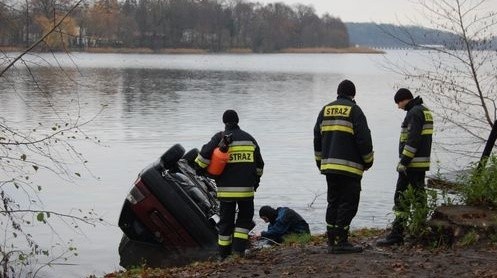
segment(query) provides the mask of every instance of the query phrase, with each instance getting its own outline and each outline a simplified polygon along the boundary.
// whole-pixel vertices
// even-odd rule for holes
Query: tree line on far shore
[[[57,0],[28,0],[24,1],[0,0],[0,46],[13,46],[22,47],[27,46],[43,36],[45,32],[51,28],[76,4],[76,9],[65,18],[55,33],[46,38],[43,45],[46,50],[60,50],[66,48],[110,47],[147,48],[158,50],[164,48],[197,48],[212,51],[222,51],[234,48],[248,48],[255,52],[272,52],[287,48],[301,48],[322,47],[343,48],[349,46],[349,36],[345,25],[340,19],[327,14],[318,17],[313,7],[299,4],[291,6],[280,3],[264,4],[235,0],[98,0],[93,1]]]

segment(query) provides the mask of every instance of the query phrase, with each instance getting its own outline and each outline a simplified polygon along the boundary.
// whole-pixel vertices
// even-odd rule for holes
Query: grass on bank
[[[327,237],[326,232],[322,234],[313,234],[315,235],[307,234],[291,234],[284,236],[284,240],[281,246],[288,247],[299,247],[312,246],[327,245]],[[383,229],[371,228],[360,228],[362,229],[352,230],[349,236],[351,240],[359,241],[366,238],[374,238],[379,237],[385,232]]]

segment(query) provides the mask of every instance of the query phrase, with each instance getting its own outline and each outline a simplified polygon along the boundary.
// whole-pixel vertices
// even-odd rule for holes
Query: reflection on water
[[[49,185],[43,194],[48,209],[66,212],[75,208],[94,209],[112,224],[84,229],[84,236],[74,236],[70,231],[63,235],[76,239],[80,254],[71,267],[56,267],[53,271],[67,277],[78,277],[92,273],[99,275],[118,268],[117,247],[122,233],[116,225],[122,203],[134,179],[141,169],[156,159],[173,144],[180,143],[187,149],[200,148],[214,132],[222,129],[221,116],[224,109],[236,109],[239,114],[241,127],[251,133],[258,140],[266,163],[265,172],[255,199],[256,209],[262,205],[289,206],[295,209],[307,219],[314,234],[325,230],[326,187],[325,178],[319,174],[314,162],[312,139],[313,126],[318,112],[323,105],[335,99],[337,83],[346,78],[355,82],[358,91],[356,100],[366,114],[372,132],[375,150],[375,166],[365,174],[359,212],[352,223],[353,227],[385,227],[389,222],[395,181],[396,147],[400,123],[404,115],[392,102],[393,88],[398,77],[380,70],[375,63],[379,56],[321,54],[315,55],[107,55],[76,54],[72,58],[78,69],[62,55],[59,62],[64,71],[45,67],[36,67],[32,69],[36,84],[26,72],[20,70],[8,77],[17,82],[0,84],[0,101],[3,117],[27,129],[39,122],[55,122],[57,118],[48,103],[52,104],[60,111],[72,113],[81,109],[83,118],[91,118],[105,105],[105,110],[86,129],[89,135],[101,139],[102,146],[81,142],[76,144],[89,160],[88,166],[98,179],[85,177],[76,185],[51,178],[40,177],[41,183]],[[263,228],[263,223],[258,223],[257,229]]]

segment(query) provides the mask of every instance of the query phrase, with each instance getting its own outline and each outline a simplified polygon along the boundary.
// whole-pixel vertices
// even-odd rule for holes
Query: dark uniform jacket
[[[261,155],[260,149],[255,139],[248,133],[244,131],[237,125],[227,125],[225,131],[216,133],[207,144],[202,147],[200,152],[195,161],[201,168],[205,168],[209,165],[213,150],[217,147],[223,136],[231,134],[232,141],[229,145],[228,154],[229,152],[229,160],[222,173],[215,178],[218,189],[217,194],[218,199],[223,200],[234,200],[253,199],[255,191],[259,185],[260,178],[263,173],[264,162]]]
[[[287,207],[279,207],[275,210],[277,211],[277,216],[275,220],[268,225],[268,230],[261,232],[261,236],[271,239],[277,242],[281,242],[284,235],[295,233],[299,234],[302,233],[310,233],[309,224],[296,212],[294,210]]]
[[[406,166],[409,170],[428,171],[430,167],[430,161],[433,127],[433,119],[431,111],[423,105],[423,100],[419,96],[409,102],[404,109],[408,112],[401,126],[401,133],[399,143],[399,151],[400,163]]]
[[[314,149],[316,162],[322,174],[328,174],[330,173],[341,174],[361,179],[364,171],[373,165],[373,146],[370,131],[364,114],[358,105],[351,99],[345,96],[338,96],[337,100],[323,107],[318,116],[314,129]]]

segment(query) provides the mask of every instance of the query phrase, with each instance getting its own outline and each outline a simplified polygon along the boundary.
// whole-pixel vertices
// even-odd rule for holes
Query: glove
[[[396,171],[405,175],[407,175],[407,167],[399,162],[397,166]]]
[[[366,171],[370,169],[372,167],[373,163],[372,162],[370,163],[366,163],[364,166],[364,170]]]

